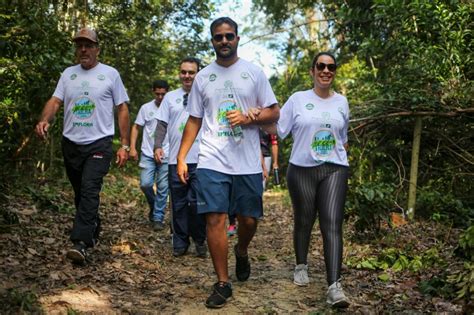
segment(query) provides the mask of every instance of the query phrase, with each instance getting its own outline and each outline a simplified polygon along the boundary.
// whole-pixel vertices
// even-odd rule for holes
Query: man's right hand
[[[188,174],[188,165],[184,162],[182,160],[178,159],[177,162],[177,174],[179,178],[179,179],[183,184],[187,184],[187,181],[189,177]]]
[[[137,148],[132,148],[134,147],[130,148],[129,157],[129,159],[132,159],[136,161],[138,160],[138,153],[136,149]]]
[[[156,148],[154,151],[154,158],[157,163],[161,164],[164,158],[164,150],[161,148]]]
[[[45,121],[39,121],[35,128],[35,132],[41,139],[45,140],[47,136],[48,130],[50,126],[49,122]]]

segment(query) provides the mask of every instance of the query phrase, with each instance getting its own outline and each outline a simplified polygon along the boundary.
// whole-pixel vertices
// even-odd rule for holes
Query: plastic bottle
[[[280,185],[279,172],[278,168],[274,168],[274,183],[276,186]]]
[[[231,127],[232,132],[232,136],[235,142],[240,143],[241,140],[243,135],[243,131],[241,126],[239,125],[240,126],[236,126],[232,128]]]

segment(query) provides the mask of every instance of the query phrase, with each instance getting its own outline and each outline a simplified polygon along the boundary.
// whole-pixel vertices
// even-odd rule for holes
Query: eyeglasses
[[[316,69],[319,71],[323,71],[327,66],[327,69],[331,72],[335,72],[337,67],[337,65],[333,63],[332,64],[328,64],[320,62],[321,63],[316,63]]]
[[[188,102],[188,93],[187,93],[183,95],[183,106],[186,107]]]
[[[76,49],[82,49],[83,47],[87,49],[90,49],[96,47],[96,44],[90,43],[82,44],[76,43],[75,46]]]
[[[223,39],[225,37],[227,41],[233,41],[235,39],[236,35],[233,33],[226,33],[224,34],[217,34],[212,37],[214,41],[219,42],[221,42]]]

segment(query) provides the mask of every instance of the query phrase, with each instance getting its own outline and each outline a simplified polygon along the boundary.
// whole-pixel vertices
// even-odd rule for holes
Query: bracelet
[[[128,145],[123,145],[120,147],[126,151],[126,152],[130,152],[130,146]]]

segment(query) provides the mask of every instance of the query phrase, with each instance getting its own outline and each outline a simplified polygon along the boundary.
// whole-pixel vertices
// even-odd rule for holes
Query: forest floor
[[[332,309],[325,304],[326,287],[321,235],[317,226],[313,229],[312,242],[308,264],[311,283],[306,287],[298,287],[292,283],[294,263],[292,239],[292,210],[286,190],[267,191],[264,196],[265,216],[249,249],[252,267],[250,280],[238,283],[234,272],[235,258],[229,250],[229,271],[233,287],[234,298],[221,310],[206,310],[204,303],[216,278],[210,258],[195,258],[193,245],[186,256],[176,258],[172,256],[171,237],[169,229],[158,232],[152,230],[147,220],[147,211],[136,178],[114,174],[107,175],[102,196],[101,212],[103,231],[100,245],[90,251],[91,261],[85,266],[75,266],[65,259],[65,254],[70,245],[68,238],[73,219],[71,190],[67,181],[62,179],[59,184],[46,181],[34,189],[24,190],[22,195],[8,196],[7,207],[15,217],[12,224],[2,224],[0,232],[0,297],[1,313],[98,314],[131,314],[180,313],[185,314],[220,313],[345,313],[350,314],[463,312],[463,303],[425,294],[420,289],[423,283],[428,284],[445,270],[460,263],[451,256],[458,239],[457,231],[436,222],[428,222],[408,224],[394,229],[386,225],[381,237],[376,240],[361,241],[356,235],[353,222],[349,218],[345,226],[345,241],[343,275],[343,285],[352,302],[348,309],[340,311]],[[382,252],[387,262],[387,248],[392,248],[392,255],[414,261],[416,255],[403,255],[399,253],[418,253],[421,266],[417,268],[376,268],[376,259],[381,263]],[[228,239],[230,247],[238,240],[234,236]]]

